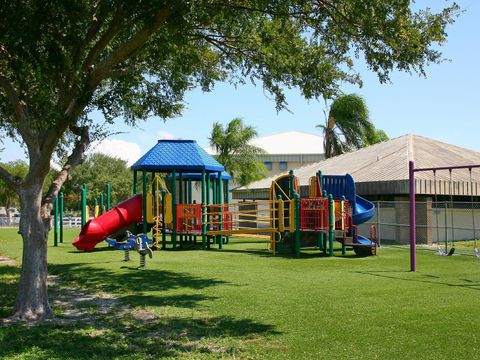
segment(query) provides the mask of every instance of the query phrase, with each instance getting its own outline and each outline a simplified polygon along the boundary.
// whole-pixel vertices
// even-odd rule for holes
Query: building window
[[[279,169],[282,170],[286,170],[288,165],[287,162],[279,162]]]
[[[272,170],[272,162],[264,162],[264,166],[269,170]]]

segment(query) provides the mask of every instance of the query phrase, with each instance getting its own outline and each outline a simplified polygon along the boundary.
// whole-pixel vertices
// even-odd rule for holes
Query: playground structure
[[[374,236],[370,239],[358,235],[356,226],[372,217],[375,210],[372,203],[356,195],[354,181],[350,175],[338,176],[323,176],[319,171],[310,181],[308,196],[301,198],[298,180],[291,171],[272,182],[269,199],[252,203],[248,202],[230,203],[228,193],[230,177],[219,163],[191,140],[161,140],[132,166],[134,182],[134,196],[99,217],[87,222],[73,244],[80,250],[90,251],[105,238],[121,234],[128,230],[138,233],[148,234],[151,230],[154,248],[166,249],[168,235],[172,248],[183,247],[189,243],[196,243],[200,237],[203,249],[216,245],[221,249],[229,240],[229,236],[237,234],[270,234],[269,249],[274,253],[292,253],[299,257],[301,248],[315,246],[326,255],[333,256],[335,239],[342,244],[342,254],[346,253],[347,247],[352,247],[358,255],[375,254],[377,245]],[[198,204],[193,198],[193,182],[201,182],[201,200]],[[141,174],[141,193],[139,189],[138,174]]]
[[[65,195],[62,191],[55,197],[54,208],[54,217],[53,221],[54,233],[54,246],[58,246],[58,242],[63,243],[64,216],[65,202],[66,199],[80,199],[81,227],[83,227],[90,218],[90,208],[87,204],[87,184],[83,183],[80,195]],[[105,193],[101,192],[100,195],[100,202],[96,197],[94,198],[93,217],[95,218],[109,211],[111,206],[111,187],[108,182],[105,187]]]
[[[476,228],[473,204],[473,190],[472,169],[476,168],[480,168],[480,164],[432,167],[424,168],[415,168],[415,164],[414,161],[409,161],[409,183],[410,229],[410,272],[416,272],[416,226],[416,196],[415,173],[418,172],[433,172],[435,191],[435,203],[437,199],[437,181],[436,177],[438,171],[449,171],[449,191],[451,202],[453,197],[452,184],[452,171],[462,169],[467,169],[469,172],[470,183],[469,181],[470,193],[471,212],[474,246],[473,255],[478,258],[480,258],[480,253],[477,245]],[[449,256],[455,254],[455,249],[454,244],[448,251],[448,240],[446,236],[445,241],[445,252],[439,247],[439,254]],[[437,232],[438,230],[438,217],[437,219]]]

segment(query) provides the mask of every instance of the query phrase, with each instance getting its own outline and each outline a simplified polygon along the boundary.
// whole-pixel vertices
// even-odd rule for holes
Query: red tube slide
[[[71,243],[79,250],[91,251],[94,249],[95,245],[102,241],[109,235],[131,225],[142,221],[142,195],[139,194],[124,201],[111,210],[104,214],[87,222],[76,239]]]

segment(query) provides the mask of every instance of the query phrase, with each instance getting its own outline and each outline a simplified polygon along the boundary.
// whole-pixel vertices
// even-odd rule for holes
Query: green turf
[[[480,260],[465,256],[441,257],[430,251],[418,251],[418,273],[409,273],[408,250],[396,248],[379,248],[378,256],[365,258],[347,257],[324,258],[307,254],[300,258],[270,257],[263,242],[235,238],[221,251],[159,251],[147,264],[147,270],[136,270],[138,255],[132,254],[133,261],[127,265],[122,262],[123,253],[102,247],[91,253],[79,253],[69,244],[49,248],[49,272],[60,276],[64,283],[79,286],[92,292],[111,293],[123,301],[113,315],[78,324],[45,324],[37,327],[11,326],[0,328],[0,358],[14,359],[117,358],[233,358],[380,359],[480,359],[479,308]],[[7,316],[13,303],[18,270],[0,265],[0,317]],[[14,230],[1,229],[0,234],[0,254],[20,260],[20,241]],[[131,315],[143,311],[153,313],[156,318],[140,321]],[[66,232],[66,238],[72,238],[74,233]],[[55,307],[59,315],[62,309]]]

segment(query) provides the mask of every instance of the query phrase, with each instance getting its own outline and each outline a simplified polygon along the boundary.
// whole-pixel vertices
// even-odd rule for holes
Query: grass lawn
[[[409,273],[408,251],[400,248],[380,248],[376,257],[358,258],[352,256],[327,258],[305,254],[302,258],[272,257],[265,251],[266,245],[260,240],[236,238],[221,251],[155,251],[153,260],[147,259],[147,270],[137,270],[138,254],[132,252],[132,263],[123,263],[123,252],[110,250],[103,246],[91,253],[79,253],[68,243],[49,248],[49,272],[58,277],[52,288],[52,302],[59,321],[34,326],[12,325],[0,327],[0,359],[67,359],[118,358],[122,359],[167,358],[208,359],[216,358],[395,359],[480,359],[480,261],[470,256],[439,257],[431,251],[419,251],[417,257],[418,273]],[[0,264],[0,318],[8,316],[14,301],[19,269]],[[0,254],[21,261],[21,242],[14,229],[0,229]],[[95,294],[109,300],[108,309],[84,294]],[[78,308],[84,309],[77,321],[72,321],[71,311]],[[76,290],[83,295],[66,302]],[[65,238],[72,239],[76,233],[68,231]]]

